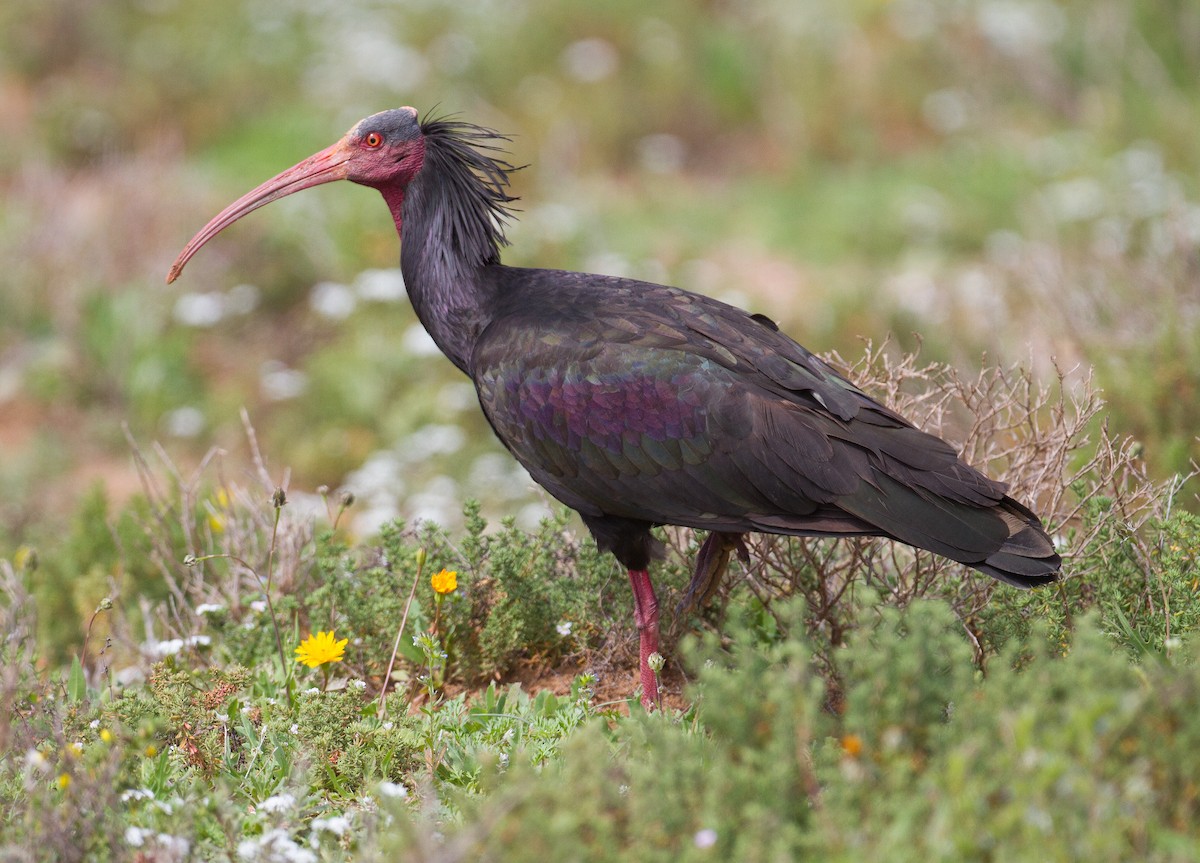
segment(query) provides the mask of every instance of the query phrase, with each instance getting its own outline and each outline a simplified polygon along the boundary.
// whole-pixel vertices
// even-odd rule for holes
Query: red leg
[[[649,661],[650,656],[658,652],[659,622],[658,601],[648,571],[630,569],[629,576],[634,595],[635,616],[640,638],[640,674],[642,686],[642,704],[649,711],[658,706],[659,698],[657,681],[654,671],[650,668]]]

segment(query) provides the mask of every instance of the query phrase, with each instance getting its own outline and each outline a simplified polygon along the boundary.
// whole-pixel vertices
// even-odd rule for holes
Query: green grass
[[[571,544],[557,522],[532,535],[510,529],[485,535],[473,507],[468,534],[452,541],[440,531],[386,531],[381,549],[347,548],[326,537],[315,542],[311,563],[278,571],[275,603],[288,653],[310,629],[329,626],[351,642],[342,660],[314,669],[280,666],[258,591],[184,611],[196,632],[147,669],[146,681],[121,683],[123,607],[102,600],[80,662],[42,672],[32,629],[34,608],[11,564],[0,560],[6,594],[2,738],[6,754],[0,769],[0,848],[10,859],[131,860],[149,852],[167,859],[310,859],[376,859],[617,860],[764,859],[992,859],[1189,860],[1200,850],[1194,826],[1200,807],[1194,783],[1200,729],[1191,706],[1200,687],[1195,637],[1198,520],[1185,514],[1139,532],[1158,552],[1146,573],[1173,602],[1169,617],[1145,608],[1140,578],[1124,579],[1102,532],[1124,527],[1099,500],[1100,539],[1076,549],[1071,581],[1039,592],[996,591],[983,622],[965,620],[945,601],[884,596],[862,583],[846,597],[838,642],[802,600],[735,586],[724,592],[724,630],[686,638],[671,661],[687,670],[683,706],[646,715],[634,697],[607,702],[596,697],[596,674],[584,673],[561,695],[492,684],[450,698],[444,688],[454,680],[488,678],[513,650],[551,662],[554,652],[598,644],[614,604],[602,587],[609,563]],[[403,639],[396,687],[382,702],[377,691],[404,596],[415,577],[418,605]],[[189,601],[231,588],[219,558],[197,561]],[[446,561],[461,567],[458,589],[439,610],[425,576]],[[243,531],[248,513],[220,512],[221,534]],[[568,637],[545,628],[561,614],[577,623]],[[1170,629],[1134,625],[1120,607],[1146,621],[1167,621]],[[1073,612],[1065,627],[1057,611],[1066,597]],[[296,539],[286,521],[281,547]],[[667,578],[670,595],[684,585]]]

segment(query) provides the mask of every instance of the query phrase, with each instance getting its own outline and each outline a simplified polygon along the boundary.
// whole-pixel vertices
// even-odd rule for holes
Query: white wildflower
[[[163,417],[163,425],[167,433],[173,437],[182,438],[190,438],[199,435],[204,429],[206,421],[204,413],[194,406],[185,405],[170,411]]]
[[[260,365],[260,391],[269,401],[282,401],[300,396],[307,389],[308,383],[308,375],[300,370],[288,368],[285,364],[277,360],[268,360]]]
[[[332,320],[341,320],[347,318],[354,310],[357,303],[357,298],[348,286],[339,283],[324,281],[316,284],[310,292],[309,301],[312,308],[317,314]]]
[[[620,64],[620,56],[615,46],[607,40],[593,37],[574,42],[565,49],[561,57],[561,62],[567,74],[579,82],[594,83],[609,77],[616,72]]]
[[[700,849],[706,849],[715,845],[718,839],[718,833],[713,829],[707,827],[696,832],[694,836],[694,846]]]
[[[407,788],[402,784],[385,781],[380,783],[378,791],[381,795],[391,798],[404,798],[408,796]]]
[[[367,301],[384,302],[395,302],[404,298],[406,294],[405,284],[399,269],[370,269],[362,272],[356,277],[354,286],[360,299]]]
[[[297,844],[284,829],[275,828],[254,839],[244,840],[237,845],[238,858],[245,861],[262,861],[262,863],[318,863],[318,858],[315,853]]]
[[[225,605],[214,603],[202,603],[194,609],[198,615],[203,615],[220,612],[225,610]]]
[[[184,643],[182,639],[169,639],[169,640],[158,642],[156,644],[149,646],[149,652],[160,657],[164,657],[176,654],[182,650]]]
[[[49,762],[46,756],[38,750],[30,748],[26,753],[25,758],[25,768],[38,772],[45,772],[49,766]]]
[[[566,621],[556,625],[556,630],[559,635],[563,637],[567,637],[571,635],[572,627],[573,625],[571,621]]]
[[[269,813],[283,813],[289,811],[294,805],[296,801],[294,795],[287,793],[283,793],[266,798],[260,803],[258,808]]]
[[[350,827],[350,819],[343,815],[320,819],[314,819],[311,824],[312,832],[317,833],[324,831],[332,833],[337,836],[344,836]]]
[[[185,838],[162,833],[157,833],[154,838],[157,845],[166,852],[166,858],[158,857],[154,859],[177,860],[182,861],[188,857],[191,849],[189,840]]]
[[[186,326],[205,328],[214,326],[225,316],[225,299],[222,293],[215,292],[191,292],[178,296],[172,313],[178,322]]]

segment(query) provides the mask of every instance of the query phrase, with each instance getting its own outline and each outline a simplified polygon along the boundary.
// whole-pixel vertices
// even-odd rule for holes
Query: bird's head
[[[377,113],[360,121],[337,143],[311,156],[254,189],[224,209],[193,237],[172,266],[167,277],[168,284],[177,278],[188,261],[204,244],[226,227],[250,212],[275,200],[314,186],[338,180],[346,180],[379,189],[392,207],[396,218],[404,189],[421,168],[425,157],[425,141],[416,110],[409,106]]]

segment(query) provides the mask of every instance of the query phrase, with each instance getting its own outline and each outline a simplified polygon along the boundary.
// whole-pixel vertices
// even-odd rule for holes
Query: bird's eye
[[[383,144],[384,140],[383,136],[377,132],[370,132],[364,137],[364,142],[367,147],[374,149],[379,147]]]

